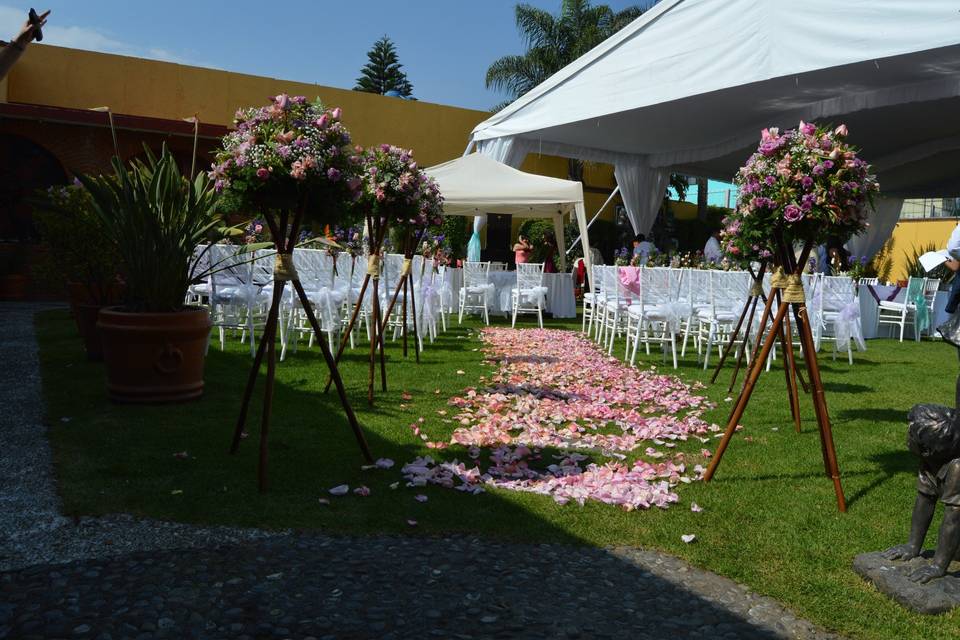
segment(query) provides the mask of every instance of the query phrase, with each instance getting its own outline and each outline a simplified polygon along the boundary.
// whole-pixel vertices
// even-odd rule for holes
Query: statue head
[[[931,462],[944,462],[960,456],[960,426],[954,421],[958,413],[953,409],[939,405],[925,404],[917,404],[908,413],[908,423],[907,446],[912,453]]]

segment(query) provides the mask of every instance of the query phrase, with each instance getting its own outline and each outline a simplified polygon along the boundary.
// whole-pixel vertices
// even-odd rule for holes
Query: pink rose
[[[799,130],[805,135],[813,135],[816,131],[816,127],[811,123],[807,123],[801,120],[799,126]]]
[[[342,114],[342,110],[340,107],[336,107],[331,111],[331,115],[333,119],[338,120],[340,119]]]
[[[263,167],[259,167],[256,172],[257,177],[262,180],[267,180],[270,175],[269,169]]]
[[[848,130],[845,124],[842,124],[835,128],[834,132],[837,136],[844,137],[848,136]]]
[[[319,128],[325,128],[329,121],[329,117],[325,112],[315,121],[315,125]]]

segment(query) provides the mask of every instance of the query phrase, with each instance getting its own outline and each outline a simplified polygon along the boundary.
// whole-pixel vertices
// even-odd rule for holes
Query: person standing
[[[946,249],[951,258],[944,263],[952,271],[957,272],[960,268],[960,224],[958,224],[949,237]],[[951,315],[956,312],[960,304],[960,275],[955,275],[952,282],[947,303],[945,307],[945,312]]]
[[[647,264],[650,254],[657,249],[654,244],[646,240],[645,234],[637,234],[633,242],[633,256],[638,258],[638,264],[642,266]]]
[[[717,263],[721,261],[723,255],[720,243],[720,230],[716,228],[706,242],[703,250],[704,258],[707,262]]]
[[[529,260],[533,249],[532,245],[523,234],[518,236],[518,242],[513,247],[515,254],[515,263],[520,264],[527,263]]]

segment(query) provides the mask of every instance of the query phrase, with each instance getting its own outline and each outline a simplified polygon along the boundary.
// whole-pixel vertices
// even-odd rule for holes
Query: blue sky
[[[326,0],[216,2],[208,0],[53,0],[35,7],[52,9],[43,42],[71,47],[145,57],[352,89],[372,42],[387,34],[395,43],[418,99],[470,108],[487,109],[501,101],[504,97],[484,88],[484,75],[489,64],[499,56],[524,51],[514,23],[515,0],[361,0],[334,2]],[[20,26],[28,6],[0,0],[0,38],[9,39]],[[525,0],[529,3],[557,13],[560,0]],[[606,0],[616,11],[634,3],[625,0]]]

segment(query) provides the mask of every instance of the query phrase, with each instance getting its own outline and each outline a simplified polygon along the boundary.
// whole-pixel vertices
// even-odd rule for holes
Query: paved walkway
[[[0,638],[424,638],[784,638],[835,638],[793,616],[775,601],[752,594],[730,580],[693,568],[672,556],[630,548],[604,549],[558,545],[520,545],[459,536],[443,538],[372,537],[364,538],[279,534],[221,527],[210,528],[137,520],[124,516],[71,520],[61,517],[44,430],[32,306],[0,303],[0,400],[0,469],[5,469],[0,491],[0,572],[0,624]]]

